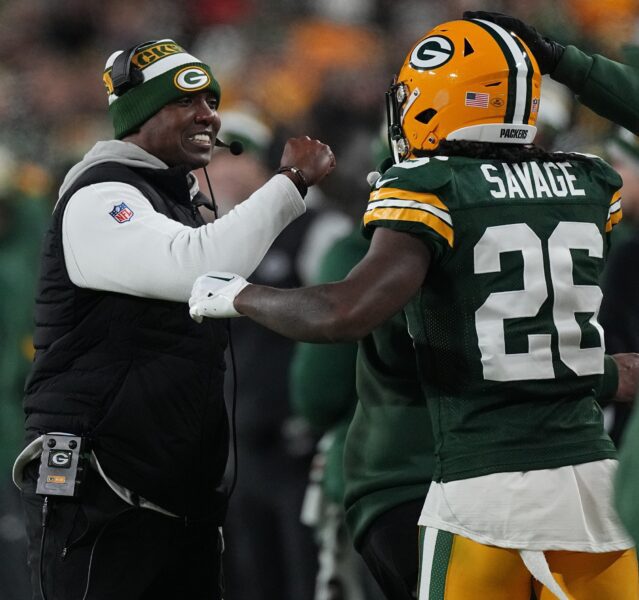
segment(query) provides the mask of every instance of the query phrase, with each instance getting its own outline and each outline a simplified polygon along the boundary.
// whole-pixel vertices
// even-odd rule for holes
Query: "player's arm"
[[[552,74],[552,78],[570,88],[577,96],[580,102],[601,116],[635,133],[639,133],[639,104],[635,101],[639,94],[639,70],[634,66],[614,61],[600,55],[589,55],[574,46],[568,46]]]
[[[201,227],[190,227],[157,212],[146,197],[133,186],[118,182],[104,182],[85,187],[74,194],[64,211],[62,229],[65,262],[72,282],[79,287],[180,302],[187,302],[194,279],[203,272],[214,269],[238,272],[248,277],[259,263],[274,240],[287,225],[305,211],[305,205],[294,184],[283,175],[276,175],[248,199],[222,218]],[[130,212],[128,221],[119,223],[111,214],[116,203],[123,203]]]
[[[424,242],[410,234],[378,227],[374,233],[369,251],[359,264],[342,281],[304,288],[286,290],[247,284],[230,275],[210,273],[197,279],[190,302],[192,317],[199,319],[204,316],[223,317],[243,315],[282,335],[299,341],[318,342],[350,341],[360,339],[401,309],[418,290],[424,281],[430,263],[431,253]]]
[[[335,167],[335,159],[329,146],[306,137],[288,139],[280,163],[282,168],[296,167],[273,177],[247,199],[221,218],[200,227],[192,227],[171,219],[155,210],[148,199],[134,186],[117,181],[102,182],[79,189],[69,201],[64,211],[62,228],[65,262],[72,282],[79,287],[127,294],[142,297],[182,302],[187,300],[194,280],[199,274],[212,269],[237,272],[247,277],[252,273],[282,230],[307,209],[302,197],[308,187],[320,182]],[[118,220],[113,213],[117,205],[126,206],[126,218]]]

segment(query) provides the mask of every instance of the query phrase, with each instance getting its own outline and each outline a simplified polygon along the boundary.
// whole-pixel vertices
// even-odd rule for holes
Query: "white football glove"
[[[197,278],[193,286],[189,302],[191,318],[201,324],[203,317],[220,318],[225,318],[242,316],[233,306],[234,298],[249,284],[245,279],[237,275],[225,272],[211,271]]]

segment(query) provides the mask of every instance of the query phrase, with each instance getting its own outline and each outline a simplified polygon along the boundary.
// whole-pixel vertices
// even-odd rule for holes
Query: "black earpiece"
[[[140,69],[134,65],[132,61],[133,57],[140,48],[149,44],[149,42],[145,42],[144,44],[135,46],[123,52],[117,56],[112,66],[111,74],[111,78],[115,95],[121,96],[129,90],[140,84],[144,81],[144,77]]]

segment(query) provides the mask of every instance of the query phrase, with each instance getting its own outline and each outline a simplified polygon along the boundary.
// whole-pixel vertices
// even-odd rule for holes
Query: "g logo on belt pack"
[[[175,74],[173,82],[178,89],[185,91],[196,91],[207,87],[211,81],[209,74],[202,68],[197,66],[190,66],[182,69]]]
[[[64,450],[58,450],[52,451],[49,455],[48,466],[52,467],[63,468],[70,468],[72,461],[72,452]]]
[[[411,54],[409,62],[413,68],[422,70],[429,69],[433,69],[441,66],[448,62],[452,57],[454,53],[454,46],[451,40],[443,36],[432,36],[425,39],[415,47]]]

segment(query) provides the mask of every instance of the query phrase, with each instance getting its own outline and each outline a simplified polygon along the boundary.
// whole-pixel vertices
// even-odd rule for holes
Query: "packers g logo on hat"
[[[220,87],[208,65],[186,51],[172,40],[162,39],[143,43],[128,51],[115,51],[107,60],[103,74],[103,81],[108,92],[109,111],[113,120],[115,138],[122,139],[137,129],[166,105],[186,95],[207,90],[211,92],[219,104],[220,96]],[[112,76],[114,64],[123,52],[130,57],[130,53],[134,52],[133,57],[128,59],[131,73],[135,73],[138,81],[120,94],[115,94]]]
[[[209,75],[203,68],[196,66],[190,66],[182,69],[175,74],[173,82],[178,89],[189,92],[200,90],[208,86],[212,80]]]

